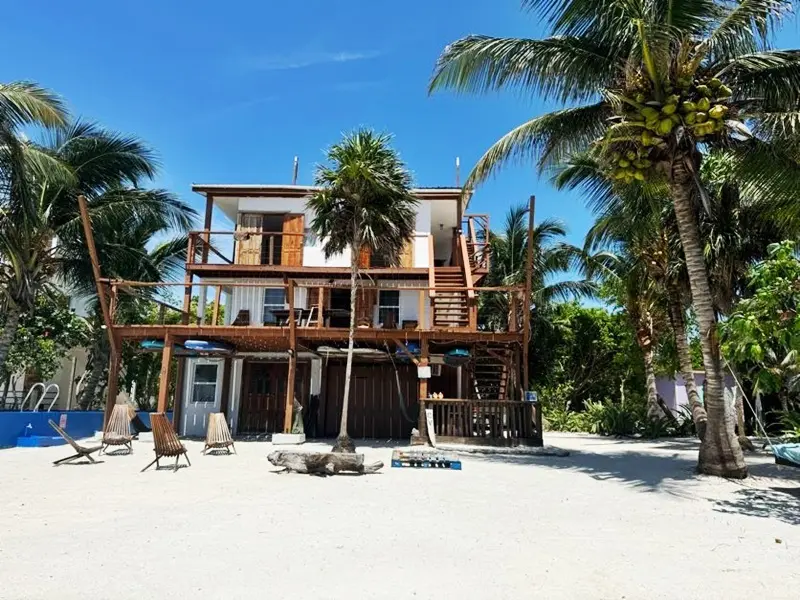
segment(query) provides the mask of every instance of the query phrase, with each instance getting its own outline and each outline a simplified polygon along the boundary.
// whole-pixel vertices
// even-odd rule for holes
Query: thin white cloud
[[[371,59],[381,56],[379,51],[339,51],[337,52],[301,52],[283,55],[250,56],[245,61],[245,65],[249,70],[268,71],[300,69],[320,65],[352,62]]]

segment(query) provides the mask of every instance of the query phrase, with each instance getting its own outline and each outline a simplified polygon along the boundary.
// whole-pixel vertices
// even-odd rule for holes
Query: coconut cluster
[[[611,178],[627,183],[646,180],[653,167],[653,152],[666,147],[668,138],[676,127],[682,125],[699,140],[718,134],[724,130],[729,111],[728,100],[733,92],[718,79],[714,78],[703,81],[680,77],[674,84],[665,86],[666,97],[659,102],[650,88],[643,84],[625,94],[621,122],[611,128],[608,138],[603,141],[605,163]],[[622,133],[619,137],[614,130]]]

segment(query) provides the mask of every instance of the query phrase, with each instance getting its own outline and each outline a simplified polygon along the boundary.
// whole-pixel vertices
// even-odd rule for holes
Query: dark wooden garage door
[[[288,364],[246,361],[243,373],[243,390],[238,429],[239,433],[273,433],[283,431],[288,371]],[[309,388],[308,364],[298,362],[295,383],[295,396],[306,407]]]
[[[348,427],[350,436],[356,438],[391,438],[395,439],[408,437],[415,424],[405,420],[401,411],[394,371],[391,364],[354,364],[350,390],[350,403]],[[326,372],[325,396],[320,412],[321,428],[322,432],[317,435],[335,436],[338,432],[342,406],[345,374],[345,363],[329,363]],[[405,364],[398,364],[402,392],[409,416],[414,419],[418,413],[416,367]]]

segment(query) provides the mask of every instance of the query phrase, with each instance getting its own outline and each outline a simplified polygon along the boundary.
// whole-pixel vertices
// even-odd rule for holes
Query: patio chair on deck
[[[91,454],[100,450],[103,446],[89,447],[85,447],[80,445],[59,426],[52,420],[47,420],[51,426],[77,453],[77,454],[56,461],[52,464],[57,465],[69,462],[83,457],[88,458],[91,463],[98,463],[92,458]]]
[[[103,432],[101,455],[110,446],[125,445],[131,454],[133,450],[131,442],[133,436],[130,431],[130,413],[128,405],[122,404],[117,404],[114,407],[110,418]]]
[[[234,443],[224,415],[223,413],[210,413],[209,418],[205,446],[202,452],[204,455],[208,450],[219,449],[225,449],[229,455],[232,447],[234,453],[236,454]]]
[[[180,441],[171,424],[164,413],[151,413],[150,417],[153,434],[154,444],[154,451],[157,457],[143,469],[142,473],[155,463],[157,468],[160,466],[159,461],[161,457],[170,457],[175,456],[175,462],[174,471],[178,471],[178,461],[180,456],[184,455],[189,466],[191,466],[186,449]]]

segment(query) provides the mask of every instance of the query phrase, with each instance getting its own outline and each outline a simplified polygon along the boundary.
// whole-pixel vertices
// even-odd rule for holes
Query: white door
[[[222,377],[224,368],[222,360],[206,359],[199,359],[194,362],[190,372],[189,384],[185,396],[183,419],[183,435],[204,437],[206,433],[209,414],[220,410],[221,400]]]

